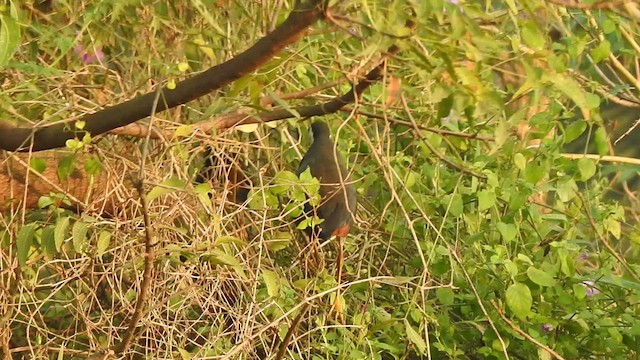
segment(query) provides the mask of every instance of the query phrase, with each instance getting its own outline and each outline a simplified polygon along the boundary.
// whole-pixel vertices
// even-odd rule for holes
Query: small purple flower
[[[541,328],[542,332],[546,333],[550,333],[553,329],[553,327],[550,323],[546,323],[541,326]]]
[[[583,260],[587,260],[589,255],[588,252],[586,252],[582,253],[579,257],[579,259],[585,261]]]
[[[81,44],[77,44],[74,48],[74,52],[79,56],[82,62],[86,64],[98,61],[98,62],[102,62],[104,58],[104,54],[100,46],[95,49],[95,53],[91,53],[87,52]]]
[[[448,2],[455,5],[459,5],[459,0],[448,0]]]
[[[592,281],[583,281],[581,284],[586,287],[586,296],[594,296],[600,293],[600,291],[595,287],[595,283]]]

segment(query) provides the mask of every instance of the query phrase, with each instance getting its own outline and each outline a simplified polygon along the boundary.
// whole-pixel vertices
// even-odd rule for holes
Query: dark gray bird
[[[313,137],[313,142],[303,158],[297,171],[298,176],[308,168],[310,168],[311,175],[319,179],[320,183],[320,193],[322,200],[319,206],[314,210],[310,205],[305,208],[308,216],[313,216],[315,210],[315,214],[324,221],[315,228],[308,231],[310,236],[314,235],[325,241],[334,235],[340,238],[347,236],[355,215],[356,205],[356,189],[349,181],[349,177],[343,161],[339,154],[335,149],[335,145],[330,136],[330,130],[326,123],[317,121],[312,124],[311,129]]]

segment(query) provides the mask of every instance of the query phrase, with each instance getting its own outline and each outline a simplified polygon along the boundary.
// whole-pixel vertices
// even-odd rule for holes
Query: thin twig
[[[284,338],[276,355],[275,360],[279,360],[282,359],[290,342],[294,332],[302,318],[308,309],[310,305],[308,302],[305,302],[301,308],[299,314],[295,317],[290,326]]]
[[[144,191],[144,167],[148,148],[150,132],[144,143],[142,151],[140,170],[138,179],[133,179],[133,185],[136,189],[139,195],[142,208],[145,231],[145,243],[144,268],[142,281],[140,287],[140,291],[137,298],[134,312],[121,342],[115,351],[119,354],[124,353],[129,347],[133,338],[136,327],[142,316],[143,308],[146,302],[151,282],[154,256],[152,240],[152,230],[146,198]],[[158,91],[154,100],[150,125],[153,125],[155,110],[160,97],[161,91]]]
[[[564,358],[552,349],[545,345],[540,342],[521,329],[506,317],[502,311],[497,305],[494,300],[490,300],[491,305],[492,305],[504,322],[506,322],[512,329],[525,338],[533,343],[540,348],[546,351],[557,359],[564,360]]]
[[[584,158],[592,159],[598,161],[613,162],[624,163],[632,165],[640,165],[640,159],[628,157],[608,155],[586,154],[564,153],[560,156],[570,159],[575,159],[573,160]]]
[[[485,142],[493,142],[495,138],[487,137],[483,137],[476,134],[470,134],[424,126],[425,125],[415,124],[418,129],[442,135],[446,135],[482,141]],[[353,112],[360,115],[376,119],[387,120],[394,123],[411,127],[415,125],[408,121],[381,115],[356,109],[349,106],[345,106],[341,111],[350,113]]]

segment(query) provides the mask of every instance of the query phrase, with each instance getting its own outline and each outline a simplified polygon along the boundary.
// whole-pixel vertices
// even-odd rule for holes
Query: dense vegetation
[[[278,349],[286,349],[285,358],[304,359],[510,358],[521,359],[637,358],[640,338],[640,284],[636,146],[639,101],[640,7],[631,1],[564,1],[351,0],[330,2],[331,8],[299,39],[255,71],[211,94],[140,121],[143,125],[66,141],[67,148],[28,154],[34,178],[44,171],[46,153],[63,153],[53,172],[59,179],[87,173],[88,186],[108,191],[116,200],[110,212],[95,206],[73,212],[73,201],[62,188],[38,199],[39,208],[8,207],[0,218],[0,352],[6,358],[82,358],[93,355],[157,358],[277,358]],[[26,128],[72,120],[79,132],[83,116],[161,88],[169,89],[201,71],[233,58],[279,26],[293,9],[294,1],[8,0],[0,10],[0,65],[3,69],[0,111],[2,122]],[[292,220],[318,184],[293,174],[308,144],[309,121],[297,112],[347,93],[376,69],[380,75],[341,110],[313,118],[327,121],[358,190],[357,226],[345,240],[345,262],[341,285],[336,281],[336,245],[332,242],[322,247],[323,261],[316,260],[306,238]],[[231,116],[246,113],[254,120],[284,109],[287,115],[272,121],[218,126]],[[249,193],[245,204],[232,195],[239,177]],[[2,158],[4,167],[16,154],[6,153]],[[212,168],[203,179],[202,170],[208,162]]]

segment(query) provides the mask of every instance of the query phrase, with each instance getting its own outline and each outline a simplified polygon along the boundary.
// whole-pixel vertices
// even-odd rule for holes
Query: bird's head
[[[316,139],[325,138],[329,138],[330,136],[330,132],[329,128],[327,124],[321,121],[316,121],[311,125],[311,129],[312,137],[315,142]]]

